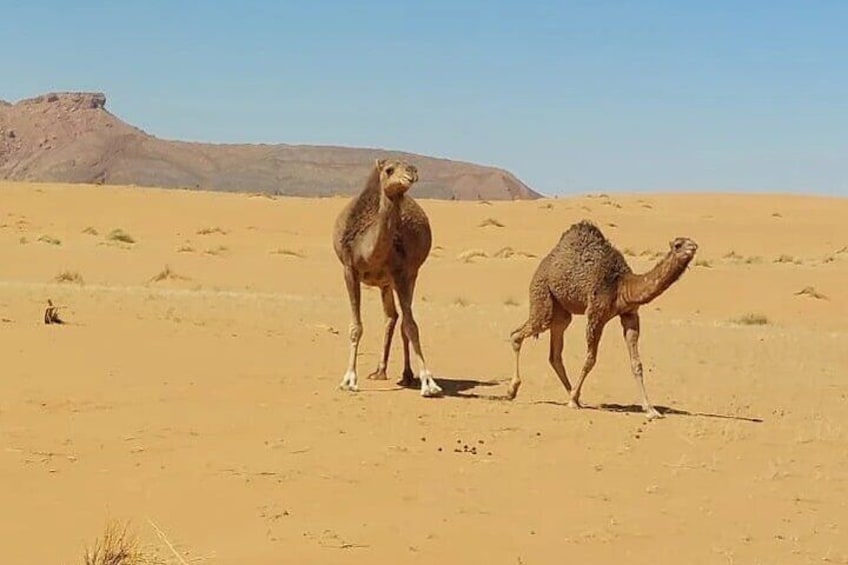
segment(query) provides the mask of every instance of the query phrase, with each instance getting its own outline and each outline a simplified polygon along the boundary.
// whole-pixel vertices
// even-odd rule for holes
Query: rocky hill
[[[193,143],[160,139],[126,123],[106,110],[106,96],[101,93],[49,93],[12,104],[0,100],[0,179],[13,180],[118,184],[229,191],[260,192],[302,196],[319,196],[354,193],[360,189],[364,178],[375,157],[401,156],[414,162],[421,172],[421,179],[415,193],[417,197],[491,200],[536,198],[540,196],[506,170],[394,151],[324,146],[224,144]]]

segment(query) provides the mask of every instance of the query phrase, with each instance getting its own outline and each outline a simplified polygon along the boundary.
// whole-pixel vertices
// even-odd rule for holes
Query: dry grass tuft
[[[463,297],[458,297],[454,300],[453,304],[457,306],[463,307],[467,307],[470,303],[468,300]]]
[[[167,280],[189,280],[187,276],[180,275],[174,272],[167,264],[162,271],[151,277],[150,282],[159,282]]]
[[[84,282],[83,278],[79,272],[73,271],[65,270],[56,275],[53,279],[57,282],[63,283],[67,282],[72,283],[83,284]]]
[[[208,249],[204,251],[205,254],[217,256],[222,254],[228,251],[228,247],[222,245],[216,246],[218,247]]]
[[[287,256],[299,258],[305,258],[305,254],[301,252],[285,248],[279,248],[270,252],[271,254]]]
[[[61,245],[61,240],[57,238],[47,235],[43,235],[38,238],[38,241],[57,246]]]
[[[487,256],[486,252],[480,249],[471,249],[463,252],[458,255],[457,259],[463,262],[468,263],[472,262],[474,258],[481,257],[486,258]]]
[[[519,257],[533,258],[536,256],[531,253],[519,250],[515,250],[514,248],[508,246],[503,248],[502,248],[493,254],[494,258],[508,259],[514,256]]]
[[[94,235],[94,236],[98,235],[98,231],[93,227],[89,226],[85,228],[82,231],[83,234]]]
[[[490,226],[499,227],[504,227],[504,224],[498,220],[493,218],[486,218],[480,223],[478,227],[486,227]]]
[[[199,235],[207,235],[216,234],[226,235],[227,231],[219,227],[205,227],[207,228],[202,228],[196,232]]]
[[[504,301],[504,305],[506,306],[515,307],[519,306],[521,304],[513,297],[507,297]]]
[[[694,262],[696,267],[700,267],[711,268],[712,264],[709,260],[705,259],[698,259]]]
[[[115,521],[111,521],[107,525],[102,538],[96,539],[92,548],[86,548],[83,557],[83,565],[144,565],[154,563],[151,559],[145,556],[139,548],[136,536],[130,532],[127,524],[121,525]]]
[[[762,325],[766,325],[770,323],[769,319],[764,314],[756,313],[748,313],[733,319],[731,322],[738,325],[754,325],[758,326]]]
[[[188,253],[195,252],[195,248],[190,244],[186,243],[177,248],[177,252],[182,253]]]
[[[758,256],[749,256],[744,260],[745,264],[758,264],[762,262],[762,258]]]
[[[819,292],[812,286],[808,286],[797,292],[793,295],[800,296],[808,296],[815,299],[824,300],[828,300],[827,296]]]
[[[632,248],[628,247],[622,250],[622,253],[624,256],[635,257],[637,256],[637,253]]]
[[[725,259],[734,260],[739,260],[743,259],[743,257],[735,252],[736,251],[732,250],[723,256]]]
[[[108,234],[107,239],[111,241],[116,241],[131,244],[135,243],[135,239],[131,235],[120,228],[115,228]]]
[[[799,263],[799,261],[794,257],[790,255],[786,254],[782,254],[773,260],[774,263]]]

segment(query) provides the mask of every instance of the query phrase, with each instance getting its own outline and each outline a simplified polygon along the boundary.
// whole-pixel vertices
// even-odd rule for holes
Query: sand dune
[[[415,306],[428,362],[448,394],[443,399],[422,399],[417,392],[363,379],[359,395],[337,391],[347,356],[348,307],[340,269],[330,245],[331,223],[347,199],[258,198],[246,195],[92,186],[0,183],[0,352],[0,488],[3,563],[73,563],[110,518],[132,521],[144,543],[162,548],[148,521],[153,520],[187,558],[215,564],[328,563],[549,563],[574,562],[685,563],[848,563],[848,461],[845,375],[848,368],[848,199],[771,195],[618,195],[491,203],[421,201],[433,224],[435,249],[421,273]],[[643,310],[641,346],[650,398],[669,415],[651,423],[630,408],[638,399],[617,323],[609,324],[583,398],[590,408],[574,412],[547,362],[547,336],[524,345],[522,394],[513,403],[502,400],[513,363],[507,336],[527,316],[527,284],[535,267],[569,223],[593,218],[639,271],[647,269],[675,235],[690,236],[700,244],[697,262],[672,289]],[[363,375],[377,363],[382,323],[377,291],[364,292]],[[566,334],[566,366],[573,375],[583,359],[585,319],[579,316]],[[49,297],[69,324],[45,327],[41,317]],[[390,365],[392,378],[399,377],[400,340],[396,340]]]

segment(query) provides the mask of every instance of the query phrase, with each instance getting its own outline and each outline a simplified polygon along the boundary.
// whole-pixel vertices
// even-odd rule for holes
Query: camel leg
[[[404,331],[401,331],[403,345],[404,367],[401,380],[396,383],[399,385],[405,387],[412,387],[416,386],[414,375],[411,366],[410,360],[409,339]]]
[[[402,314],[402,329],[411,346],[411,352],[414,357],[419,368],[419,378],[421,382],[421,396],[430,397],[441,395],[442,390],[435,381],[425,363],[420,342],[419,330],[412,312],[412,301],[415,284],[415,277],[409,277],[401,274],[395,277],[396,286]]]
[[[398,317],[392,289],[389,285],[380,289],[385,318],[385,330],[383,346],[383,354],[376,370],[368,376],[369,379],[384,380],[387,378],[386,373],[387,367],[393,335]]]
[[[523,341],[528,337],[537,335],[547,330],[551,325],[553,306],[553,299],[547,289],[533,286],[530,292],[530,313],[528,319],[525,323],[510,334],[510,339],[515,356],[515,366],[514,375],[507,388],[507,398],[511,400],[515,398],[521,384],[520,369],[520,352]]]
[[[598,347],[605,322],[596,318],[587,310],[587,325],[586,330],[587,352],[586,358],[580,375],[576,385],[572,391],[569,406],[573,408],[580,408],[580,398],[581,390],[585,380],[589,373],[595,365]]]
[[[564,342],[564,333],[572,319],[572,315],[555,303],[553,311],[553,316],[550,331],[550,345],[549,362],[568,393],[570,394],[572,390],[563,362],[562,357]]]
[[[356,368],[356,361],[359,345],[363,331],[360,312],[360,304],[361,294],[360,283],[356,273],[352,268],[345,267],[344,277],[349,297],[352,319],[349,331],[350,348],[348,366],[345,374],[339,387],[344,390],[354,391],[358,391]]]
[[[642,409],[646,412],[648,419],[661,418],[662,414],[653,407],[648,399],[643,379],[643,370],[638,349],[638,341],[640,329],[640,319],[638,313],[622,314],[620,318],[630,359],[632,373],[637,382],[641,396]]]

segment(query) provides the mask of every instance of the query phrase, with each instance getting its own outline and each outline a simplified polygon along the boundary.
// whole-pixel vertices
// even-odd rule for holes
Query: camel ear
[[[376,159],[375,162],[375,168],[378,170],[382,170],[385,165],[387,161],[386,159]]]

